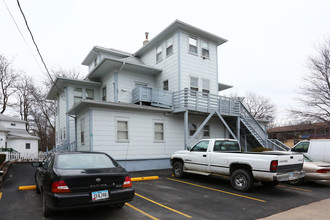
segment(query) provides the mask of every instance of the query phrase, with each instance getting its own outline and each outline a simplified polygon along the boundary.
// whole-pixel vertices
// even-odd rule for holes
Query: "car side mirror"
[[[190,151],[191,149],[191,147],[187,147],[187,150]]]
[[[42,163],[40,162],[36,162],[32,163],[32,166],[35,167],[41,167],[42,165]]]

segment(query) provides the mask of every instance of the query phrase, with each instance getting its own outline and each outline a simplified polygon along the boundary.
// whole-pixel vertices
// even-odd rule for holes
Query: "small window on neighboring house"
[[[128,141],[128,121],[124,121],[118,120],[117,123],[117,140],[120,141]]]
[[[207,97],[210,92],[210,81],[206,79],[202,79],[202,88],[203,96]]]
[[[82,99],[82,88],[75,88],[74,91],[74,104],[75,104],[79,103]]]
[[[80,120],[80,124],[81,132],[80,131],[81,143],[82,145],[85,144],[84,137],[85,123],[85,122],[84,118]]]
[[[199,89],[198,88],[198,78],[196,77],[190,77],[190,85],[191,95],[194,95],[195,96]]]
[[[164,124],[162,123],[156,123],[154,124],[155,134],[155,141],[164,141]]]
[[[11,123],[11,126],[16,126],[16,124],[15,123]]]
[[[190,36],[189,37],[189,52],[195,54],[199,53],[197,51],[197,38]]]
[[[158,62],[162,60],[162,45],[161,45],[157,47],[156,50],[156,61]]]
[[[86,99],[93,100],[94,98],[94,90],[92,89],[86,89]]]
[[[169,38],[166,43],[166,56],[168,56],[172,54],[173,54],[173,38]]]
[[[207,41],[202,40],[201,44],[202,50],[202,57],[205,58],[209,58],[209,46]]]
[[[210,137],[210,126],[209,125],[205,125],[203,129],[203,137]]]
[[[105,85],[102,89],[102,101],[106,101],[107,97],[107,88]]]
[[[30,149],[30,143],[26,143],[26,149]]]
[[[189,132],[190,136],[193,136],[194,134],[197,130],[197,125],[193,123],[189,123]]]
[[[166,81],[163,81],[163,90],[164,90],[168,91],[169,89],[169,87],[168,80],[164,80]]]

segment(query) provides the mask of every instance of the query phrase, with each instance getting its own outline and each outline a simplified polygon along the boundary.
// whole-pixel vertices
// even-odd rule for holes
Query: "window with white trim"
[[[156,50],[156,62],[160,62],[162,59],[162,45],[161,45],[157,47]]]
[[[197,45],[197,38],[195,37],[189,36],[189,53],[198,54]]]
[[[209,45],[207,41],[203,40],[201,42],[202,53],[202,57],[205,58],[209,58]]]
[[[198,78],[196,77],[190,77],[190,85],[191,95],[194,95],[195,96],[199,89],[198,86]]]
[[[79,103],[82,99],[82,88],[75,88],[74,91],[74,104],[75,104]]]
[[[173,38],[169,38],[168,40],[167,38],[166,45],[166,56],[168,56],[172,54],[173,54]]]
[[[117,141],[128,141],[128,121],[121,120],[117,120]]]
[[[168,91],[169,89],[169,84],[168,80],[164,80],[166,81],[163,81],[163,90],[164,90]]]
[[[81,129],[80,133],[81,143],[83,146],[85,143],[85,137],[84,133],[85,129],[85,120],[83,117],[80,121],[80,131]]]
[[[202,79],[202,88],[203,96],[207,97],[210,92],[210,80],[206,79]]]
[[[93,100],[94,100],[94,90],[92,89],[86,89],[86,93],[85,96],[86,94],[86,99]]]
[[[102,89],[102,101],[106,101],[107,97],[107,88],[105,85]]]
[[[209,125],[205,125],[203,128],[203,137],[206,138],[210,137],[210,126]]]
[[[193,136],[194,134],[197,130],[197,125],[193,123],[189,123],[188,128],[189,126],[189,132],[190,136]]]
[[[164,123],[159,122],[155,122],[157,123],[154,123],[154,128],[155,134],[154,139],[155,137],[155,141],[164,141]]]

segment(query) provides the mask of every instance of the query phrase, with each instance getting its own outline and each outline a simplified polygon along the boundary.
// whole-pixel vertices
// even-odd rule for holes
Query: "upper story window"
[[[205,58],[209,58],[209,46],[207,41],[203,40],[202,40],[201,44],[202,52],[202,57]]]
[[[157,47],[156,50],[156,61],[159,62],[162,60],[162,45],[161,45]]]
[[[106,101],[107,93],[107,88],[105,85],[102,89],[102,101]]]
[[[173,54],[173,38],[169,38],[166,43],[166,56],[168,56],[172,54]]]
[[[197,93],[199,89],[198,88],[198,78],[196,77],[190,77],[190,85],[191,95],[196,95],[196,93]]]
[[[210,92],[210,80],[206,79],[202,79],[202,88],[203,96],[208,96],[208,95]]]
[[[82,88],[75,88],[74,91],[74,104],[75,104],[79,103],[82,99]]]
[[[199,53],[197,51],[197,38],[195,37],[189,36],[189,52],[195,54]]]
[[[169,89],[169,84],[168,80],[164,80],[166,81],[163,81],[163,90],[164,90],[168,91]]]
[[[94,98],[94,90],[92,89],[86,89],[86,99],[93,100]]]

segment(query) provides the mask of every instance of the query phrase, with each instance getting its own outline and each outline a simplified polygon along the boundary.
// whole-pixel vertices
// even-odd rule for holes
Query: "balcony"
[[[241,111],[240,102],[238,99],[235,99],[211,94],[200,92],[194,91],[187,89],[176,92],[171,92],[163,90],[146,87],[135,87],[132,92],[132,103],[139,104],[147,104],[152,106],[172,109],[174,113],[178,112],[182,112],[186,110],[209,113],[215,110],[220,112],[221,115],[232,116],[240,116]]]

